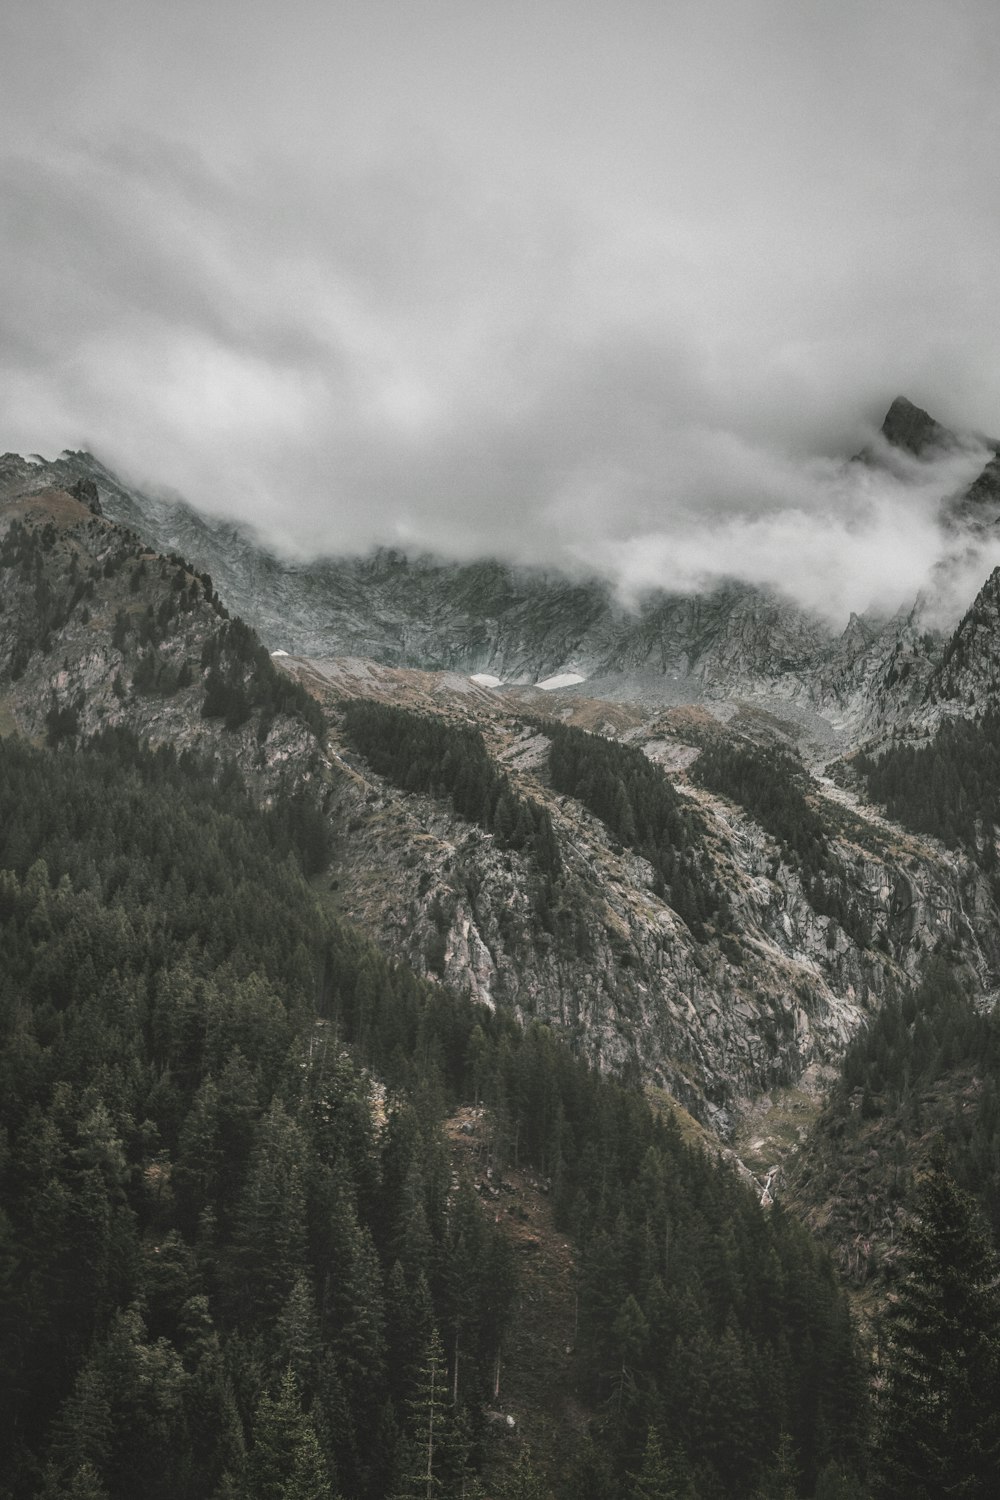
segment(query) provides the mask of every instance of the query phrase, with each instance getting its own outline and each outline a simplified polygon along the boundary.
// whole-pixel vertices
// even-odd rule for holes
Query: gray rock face
[[[992,573],[948,642],[939,665],[930,679],[928,693],[941,707],[952,712],[971,712],[1000,702],[1000,567]]]
[[[147,740],[234,759],[264,797],[287,769],[293,776],[307,777],[315,745],[302,720],[281,715],[274,721],[264,748],[257,738],[258,720],[252,718],[238,732],[223,732],[221,719],[203,719],[204,677],[202,650],[221,622],[200,581],[187,576],[185,607],[171,615],[154,650],[159,668],[172,669],[177,686],[168,692],[136,688],[140,665],[151,649],[143,637],[143,625],[179,595],[176,566],[150,553],[137,537],[93,510],[91,492],[37,485],[38,466],[26,465],[28,502],[16,499],[19,469],[0,458],[0,540],[16,521],[34,533],[51,532],[38,557],[39,575],[27,577],[19,565],[0,567],[0,706],[4,732],[14,729],[42,743],[47,736],[51,709],[71,710],[76,736],[85,737],[107,728],[126,727]],[[186,667],[186,683],[181,686],[180,669]]]
[[[554,1023],[596,1062],[660,1083],[723,1134],[753,1099],[777,1085],[797,1080],[811,1064],[834,1061],[890,986],[904,986],[917,976],[935,945],[963,954],[984,990],[995,990],[1000,966],[1000,929],[988,885],[973,864],[889,826],[875,815],[856,817],[840,802],[823,803],[831,827],[841,827],[833,847],[849,878],[854,936],[813,908],[801,881],[770,837],[738,807],[690,787],[706,821],[712,868],[726,892],[740,940],[737,954],[717,934],[697,942],[679,916],[653,893],[650,866],[612,842],[602,824],[572,799],[555,795],[545,782],[538,737],[495,710],[478,715],[489,744],[525,795],[548,806],[566,873],[564,900],[580,917],[581,943],[567,946],[540,928],[535,916],[531,865],[527,857],[497,848],[491,836],[457,818],[433,798],[399,793],[333,740],[340,818],[352,831],[338,846],[335,874],[348,912],[393,953],[476,999]],[[478,705],[450,700],[443,688],[436,707],[468,718]],[[393,674],[397,698],[404,690],[406,673]]]
[[[938,422],[927,412],[901,395],[892,401],[881,428],[882,435],[889,443],[916,456],[923,455],[932,449],[955,446],[957,439],[955,434]]]

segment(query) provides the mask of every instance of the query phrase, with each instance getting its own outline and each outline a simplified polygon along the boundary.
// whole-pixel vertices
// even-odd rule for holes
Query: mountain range
[[[289,564],[263,549],[248,530],[129,488],[90,454],[65,452],[53,462],[7,454],[0,463],[8,519],[35,509],[107,568],[107,548],[184,559],[205,581],[178,634],[122,630],[142,605],[157,618],[169,607],[145,578],[100,575],[86,625],[73,612],[49,630],[48,651],[32,651],[26,624],[9,650],[7,713],[28,732],[41,733],[54,705],[76,715],[80,733],[123,720],[152,737],[201,744],[207,728],[197,709],[204,684],[204,633],[231,611],[253,626],[282,668],[322,704],[327,716],[326,804],[350,836],[335,839],[334,875],[349,913],[391,951],[474,998],[558,1022],[596,1061],[660,1083],[724,1135],[762,1092],[834,1064],[866,1015],[894,985],[918,980],[926,953],[943,944],[959,949],[980,991],[992,995],[1000,983],[1000,928],[992,886],[969,849],[946,851],[918,831],[894,827],[863,800],[849,755],[856,748],[927,736],[945,719],[982,712],[997,700],[1000,572],[991,576],[952,633],[924,629],[922,601],[888,619],[855,616],[840,634],[781,597],[733,580],[702,595],[649,595],[630,613],[605,582],[516,569],[494,561],[463,565],[382,550],[370,556]],[[491,834],[459,818],[438,796],[412,796],[373,774],[342,732],[343,704],[364,697],[476,725],[497,765],[549,812],[562,855],[560,902],[585,912],[590,937],[580,951],[554,941],[535,916],[530,860],[499,850]],[[718,923],[699,936],[654,889],[641,838],[630,848],[587,806],[552,787],[543,724],[550,718],[620,740],[665,768],[701,820],[697,843],[709,886],[725,890],[729,937]],[[723,787],[693,781],[688,768],[721,735],[771,753],[802,752],[800,804],[816,813],[824,857],[805,864],[784,835]],[[886,413],[882,442],[916,457],[963,441],[902,397]],[[993,525],[997,461],[991,457],[968,492],[940,500],[959,551],[970,533]],[[158,673],[188,671],[191,686],[144,693],[139,665],[153,653]],[[245,730],[224,737],[259,780],[263,753]],[[47,585],[52,598],[69,583],[65,574]],[[286,745],[279,762],[287,773],[296,758]],[[7,620],[28,607],[8,599]]]
[[[7,454],[0,460],[0,735],[5,743],[44,746],[57,766],[123,732],[162,749],[166,776],[216,774],[222,792],[243,787],[340,932],[357,934],[351,1036],[392,1074],[407,1063],[379,1030],[379,986],[400,984],[516,1028],[532,1048],[552,1033],[600,1071],[639,1089],[693,1141],[732,1161],[765,1204],[781,1195],[829,1244],[868,1313],[882,1300],[920,1166],[938,1150],[1000,1227],[1000,1099],[990,1077],[995,1002],[1000,990],[1000,568],[989,575],[959,618],[943,623],[928,594],[890,617],[854,615],[842,631],[774,593],[731,579],[701,594],[650,594],[628,609],[604,580],[390,552],[296,564],[274,556],[247,530],[131,488],[87,452],[51,460]],[[955,560],[979,555],[1000,514],[1000,458],[981,440],[987,458],[970,487],[940,496],[940,523]],[[915,462],[967,441],[900,397],[889,407],[878,446],[850,463]],[[52,809],[51,848],[71,850],[81,814]],[[128,879],[106,849],[80,888]],[[25,888],[45,906],[48,885],[22,848]],[[222,874],[209,863],[194,902],[211,901]],[[168,839],[155,853],[168,887],[175,854]],[[475,1032],[462,1043],[461,1068],[475,1078]],[[481,1129],[478,1099],[455,1130]]]
[[[911,721],[927,726],[974,685],[936,678],[949,638],[926,593],[890,617],[854,614],[842,631],[775,592],[731,579],[699,593],[650,592],[626,608],[606,580],[509,566],[494,560],[458,564],[381,548],[366,556],[287,561],[266,548],[247,526],[205,517],[184,503],[150,496],[125,484],[88,452],[65,452],[53,462],[7,454],[0,461],[0,485],[8,492],[95,484],[105,513],[163,552],[178,552],[209,573],[229,608],[254,627],[271,650],[314,660],[358,656],[384,665],[475,674],[514,686],[582,678],[587,696],[654,707],[702,702],[724,705],[740,699],[777,713],[820,757]],[[994,443],[979,439],[989,457],[975,480],[960,493],[941,495],[940,516],[954,560],[995,535],[1000,509],[1000,463]],[[891,403],[881,429],[882,450],[921,459],[969,442],[902,397]],[[874,465],[884,460],[869,449],[850,462]]]

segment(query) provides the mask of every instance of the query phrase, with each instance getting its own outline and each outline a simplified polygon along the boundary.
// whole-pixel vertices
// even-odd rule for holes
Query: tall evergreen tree
[[[641,1470],[638,1475],[630,1476],[630,1487],[626,1492],[628,1500],[695,1500],[693,1485],[681,1470],[683,1466],[674,1462],[664,1453],[658,1430],[650,1426],[647,1435]]]
[[[448,1373],[440,1338],[435,1328],[431,1334],[418,1390],[410,1403],[409,1422],[410,1441],[404,1445],[404,1471],[398,1500],[431,1500],[443,1494],[440,1447],[447,1440],[448,1414],[446,1406]]]
[[[298,1385],[290,1366],[282,1377],[276,1394],[265,1392],[260,1402],[254,1427],[254,1442],[250,1457],[249,1474],[251,1500],[334,1500],[334,1492],[312,1420],[302,1409]]]
[[[975,1204],[939,1166],[921,1183],[917,1217],[907,1234],[906,1273],[885,1318],[886,1376],[879,1403],[876,1446],[881,1500],[944,1500],[945,1496],[973,1500],[996,1495],[1000,1481],[1000,1294],[997,1257]]]
[[[504,1483],[502,1491],[502,1500],[551,1500],[551,1493],[535,1470],[529,1449],[525,1446],[520,1452],[517,1462]]]

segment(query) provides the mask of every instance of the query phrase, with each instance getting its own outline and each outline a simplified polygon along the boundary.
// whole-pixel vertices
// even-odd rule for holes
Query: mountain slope
[[[811,792],[842,887],[836,908],[802,861],[742,807],[673,773],[700,831],[693,846],[713,888],[725,892],[725,914],[708,918],[700,936],[656,888],[653,868],[578,800],[552,789],[545,721],[526,722],[518,696],[475,689],[455,677],[342,664],[326,680],[314,665],[291,663],[329,707],[336,806],[351,835],[336,846],[333,870],[343,908],[392,952],[470,996],[556,1023],[601,1064],[661,1083],[724,1133],[749,1100],[775,1085],[797,1079],[814,1062],[832,1062],[889,985],[910,983],[936,944],[972,966],[980,984],[996,986],[1000,948],[993,941],[992,895],[974,862],[945,855],[931,842],[863,819]],[[426,791],[401,789],[374,772],[344,733],[339,705],[359,696],[406,705],[480,731],[490,756],[524,797],[547,810],[558,845],[562,869],[553,899],[555,929],[539,922],[539,872],[529,853],[499,847],[495,836],[455,813],[447,800]],[[691,765],[706,729],[680,715],[676,726],[622,727],[629,741],[659,765]],[[595,717],[607,733],[609,710],[595,704]]]
[[[515,1342],[514,1368],[554,1370],[574,1383],[573,1421],[597,1412],[598,1444],[560,1435],[574,1472],[547,1475],[569,1500],[588,1485],[616,1498],[640,1463],[645,1433],[623,1414],[614,1372],[632,1360],[656,1421],[684,1433],[677,1452],[706,1495],[731,1491],[734,1475],[766,1476],[781,1431],[794,1431],[806,1486],[835,1454],[862,1463],[863,1389],[844,1300],[799,1226],[765,1216],[732,1171],[689,1149],[641,1095],[586,1069],[546,1027],[482,1006],[385,959],[360,930],[332,918],[310,787],[323,787],[351,902],[364,905],[363,879],[412,873],[440,940],[447,893],[424,885],[426,845],[434,842],[496,917],[498,978],[524,957],[522,1000],[554,971],[531,968],[596,913],[604,927],[586,961],[602,975],[594,1038],[608,1034],[617,983],[643,954],[631,920],[644,902],[717,1016],[700,1018],[693,1095],[726,1097],[775,1060],[768,1037],[741,1037],[742,1019],[708,988],[721,951],[656,893],[647,862],[610,837],[605,823],[547,785],[536,760],[548,736],[469,683],[360,667],[357,681],[393,696],[422,694],[482,741],[497,805],[462,818],[432,757],[428,792],[405,791],[367,768],[335,705],[331,752],[313,700],[227,612],[207,580],[96,512],[91,495],[44,488],[0,503],[0,1044],[0,1323],[4,1336],[0,1486],[16,1500],[89,1493],[113,1500],[210,1500],[285,1486],[374,1500],[401,1491],[431,1430],[441,1495],[467,1493],[490,1434],[488,1405],[505,1336]],[[502,1210],[533,1211],[518,1193],[526,1165],[552,1196],[543,1232],[571,1236],[581,1276],[571,1288],[565,1241],[550,1258],[552,1317],[564,1317],[580,1292],[574,1356],[535,1328],[532,1272],[517,1310],[512,1259],[538,1253],[537,1235],[497,1233]],[[474,1096],[490,1142],[477,1181],[452,1176],[440,1137],[441,1112]],[[701,1390],[719,1371],[746,1418],[732,1440]],[[648,956],[653,1004],[694,1007],[671,989],[681,970]],[[549,874],[576,921],[571,929],[529,907]],[[698,855],[707,867],[728,855],[711,831]],[[528,1420],[543,1465],[556,1442]],[[628,1247],[648,1230],[652,1249],[640,1268]],[[524,850],[518,819],[530,799],[537,809]],[[447,938],[431,955],[444,973],[453,969]],[[669,785],[637,750],[649,785]],[[769,1027],[782,1030],[779,996],[771,995]],[[719,1071],[727,1047],[736,1059],[733,1080]]]
[[[7,501],[0,587],[7,653],[0,660],[4,712],[26,732],[56,742],[120,724],[181,747],[226,748],[262,791],[288,779],[328,808],[339,901],[392,954],[478,1000],[556,1023],[596,1062],[667,1086],[696,1113],[725,1132],[751,1099],[821,1063],[833,1062],[888,986],[917,979],[929,950],[943,945],[990,991],[1000,968],[992,892],[982,872],[968,857],[944,856],[927,840],[878,827],[811,790],[828,862],[814,865],[761,824],[757,813],[684,776],[708,736],[723,733],[715,720],[652,715],[562,695],[484,689],[461,675],[286,659],[282,675],[221,606],[210,580],[150,551],[130,533],[65,491],[41,490]],[[558,852],[559,878],[544,889],[530,852],[500,845],[494,833],[462,818],[432,789],[404,791],[370,769],[342,733],[342,703],[366,696],[407,703],[481,732],[486,754],[523,798],[546,812]],[[659,887],[638,826],[634,847],[582,802],[553,789],[543,715],[571,702],[589,725],[628,740],[629,753],[673,767],[692,821],[689,880],[703,880],[703,898]],[[328,747],[316,744],[317,698],[327,706]]]
[[[844,1265],[862,1273],[888,1263],[913,1140],[942,1124],[958,1133],[971,1121],[969,1148],[951,1156],[966,1175],[993,1158],[995,1097],[975,1051],[990,1060],[994,1034],[975,1029],[1000,987],[1000,911],[990,852],[996,797],[978,804],[968,790],[959,846],[942,847],[922,823],[905,830],[827,779],[816,781],[789,749],[811,702],[911,734],[946,717],[963,716],[962,734],[989,736],[994,721],[970,716],[995,694],[996,578],[991,579],[945,653],[919,632],[919,616],[853,621],[833,652],[780,606],[736,587],[703,600],[650,600],[634,619],[585,594],[538,580],[527,604],[505,569],[460,570],[383,557],[369,565],[404,620],[416,615],[427,572],[442,590],[429,631],[442,633],[464,611],[471,638],[485,600],[498,622],[497,650],[514,618],[527,630],[545,618],[551,644],[591,598],[589,633],[605,642],[603,682],[686,654],[688,684],[697,679],[716,711],[594,696],[585,688],[489,687],[462,670],[431,671],[356,659],[283,658],[280,669],[216,593],[216,580],[162,554],[107,516],[107,492],[65,473],[72,491],[43,483],[40,465],[8,464],[6,497],[0,502],[0,727],[50,746],[51,765],[72,767],[87,735],[120,728],[241,765],[256,802],[282,813],[268,825],[286,862],[291,854],[346,945],[315,981],[332,1020],[400,1098],[418,1076],[425,1101],[489,1094],[493,1151],[552,1174],[559,1214],[580,1240],[581,1358],[573,1367],[591,1404],[625,1399],[612,1372],[637,1359],[665,1419],[684,1420],[688,1459],[730,1493],[736,1464],[764,1473],[781,1426],[796,1422],[811,1482],[828,1449],[791,1399],[730,1434],[711,1401],[698,1404],[706,1370],[749,1412],[741,1372],[787,1359],[763,1314],[760,1328],[734,1333],[734,1318],[759,1316],[756,1258],[718,1245],[696,1214],[682,1232],[658,1194],[654,1144],[641,1163],[606,1155],[611,1135],[628,1153],[649,1119],[637,1095],[594,1094],[631,1102],[582,1108],[584,1088],[545,1023],[581,1057],[642,1085],[664,1086],[722,1139],[769,1092],[831,1078],[847,1052],[849,1075],[812,1142],[799,1151],[793,1200],[826,1231]],[[144,1119],[173,1142],[181,1122],[171,1091],[194,1086],[187,1074],[206,1001],[217,1038],[247,1020],[235,998],[221,1021],[215,992],[228,996],[229,977],[175,1016],[158,1010],[155,1045],[167,1044],[176,1085],[161,1070],[120,1144],[144,1182],[165,1182],[170,1146],[146,1161]],[[824,1272],[803,1271],[808,1259],[783,1216],[774,1216],[790,1298],[803,1272],[827,1370],[850,1368],[850,1331]],[[911,1059],[896,1022],[931,984],[968,994],[958,1027],[935,1030],[937,1010]],[[48,904],[66,914],[62,875],[51,896],[23,849],[5,900],[34,943]],[[675,1235],[707,1270],[714,1333],[670,1301]],[[247,886],[221,904],[212,895],[214,856],[195,862],[209,895],[199,918],[223,941],[267,902]],[[344,1443],[337,1434],[313,1434],[359,1492],[388,1483],[368,1442]],[[52,1465],[84,1452],[67,1365],[60,1389],[68,1395],[53,1444],[39,1427],[29,1441]],[[236,1307],[244,1219],[223,1216],[221,1307]],[[358,1137],[357,1201],[368,1214],[379,1174],[399,1173]],[[635,1472],[641,1434],[613,1424],[602,1431],[619,1473]],[[87,890],[142,887],[135,862],[106,876],[96,858]],[[119,1345],[148,1360],[156,1329],[114,1323]],[[656,1199],[656,1274],[632,1276]],[[177,1191],[209,1176],[186,1133]],[[61,804],[46,810],[58,856],[75,845]],[[358,722],[388,723],[393,713],[426,717],[367,743]],[[613,1495],[598,1449],[581,1448],[581,1473]],[[364,1220],[387,1272],[394,1239],[377,1214]],[[258,1179],[267,1146],[292,1137],[257,1124],[251,1158]],[[58,1172],[71,1173],[86,1119],[77,1109]],[[35,998],[53,974],[33,953],[23,992]],[[98,1386],[114,1355],[99,1341],[84,1366]],[[750,1200],[722,1218],[762,1235]],[[184,1451],[195,1408],[185,1395],[173,1452]],[[60,1028],[61,989],[31,1024]],[[806,1404],[840,1399],[799,1373]],[[259,1441],[246,1394],[239,1415],[243,1443]],[[147,1232],[164,1231],[169,1208],[154,1195]],[[248,1390],[276,1395],[257,1365],[242,1377]],[[68,975],[81,949],[77,929],[58,956]],[[917,1121],[896,1076],[918,1078]],[[465,1304],[449,1316],[456,1348],[466,1338]],[[161,902],[169,927],[181,910],[178,887]],[[440,1188],[447,1176],[430,1151],[426,1180]],[[169,881],[167,832],[152,843]],[[763,663],[787,697],[763,694]],[[33,1137],[17,1120],[17,1163]],[[120,1429],[127,1391],[112,1386]],[[17,1277],[29,1261],[16,1228]],[[263,1036],[278,1012],[253,1012]],[[979,757],[965,753],[963,770],[979,778]],[[926,1043],[952,1049],[951,1059],[927,1055]],[[177,1494],[187,1480],[161,1465]],[[857,1405],[844,1424],[857,1443]],[[426,1200],[444,1225],[444,1199]],[[350,707],[375,703],[389,718]]]

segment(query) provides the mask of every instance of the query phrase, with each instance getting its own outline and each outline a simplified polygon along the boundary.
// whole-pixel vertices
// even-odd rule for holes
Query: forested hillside
[[[945,719],[931,740],[920,744],[893,744],[879,754],[858,753],[851,763],[865,779],[871,798],[885,807],[889,816],[911,829],[933,835],[949,845],[959,846],[978,859],[990,874],[996,869],[996,830],[1000,820],[1000,712],[992,708],[976,719]]]
[[[560,873],[558,845],[546,808],[518,794],[504,774],[498,770],[488,755],[480,730],[398,707],[357,698],[344,705],[343,721],[348,740],[380,774],[405,791],[421,791],[449,799],[457,813],[493,834],[500,848],[528,849],[540,871],[551,881]]]
[[[937,961],[916,990],[890,998],[851,1044],[817,1127],[816,1139],[795,1178],[795,1195],[836,1246],[843,1271],[860,1286],[873,1282],[881,1293],[897,1271],[900,1231],[912,1206],[918,1181],[932,1155],[946,1166],[956,1183],[976,1199],[996,1240],[1000,1243],[1000,1015],[975,1003],[945,964]]]
[[[452,1195],[437,1125],[462,1063],[438,1055],[445,1022],[430,1023],[421,1063],[399,1066],[425,1092],[390,1096],[383,1122],[371,1081],[343,1049],[335,1018],[346,1014],[363,1033],[368,987],[392,999],[401,1057],[420,1055],[419,1018],[431,997],[324,922],[300,871],[301,816],[283,803],[262,814],[249,801],[236,773],[162,750],[152,755],[117,733],[71,756],[0,743],[3,993],[4,1256],[3,1481],[11,1494],[149,1496],[271,1495],[295,1476],[303,1494],[387,1495],[411,1468],[427,1369],[444,1363],[435,1339],[461,1340],[462,1362],[450,1463],[463,1467],[463,1412],[481,1405],[513,1288],[508,1252],[467,1194]]]
[[[25,733],[43,733],[50,744],[74,740],[111,725],[129,725],[157,738],[212,745],[220,728],[234,739],[229,752],[264,769],[268,740],[279,725],[289,751],[293,742],[321,741],[325,732],[321,709],[298,682],[278,670],[252,629],[229,615],[207,574],[195,572],[177,553],[165,558],[149,551],[136,536],[92,512],[78,496],[54,491],[15,502],[0,518],[0,677],[7,710]]]
[[[333,917],[340,874],[383,857],[377,841],[412,827],[413,841],[385,850],[441,919],[439,977],[454,971],[446,873],[467,893],[470,919],[515,896],[516,922],[552,963],[530,979],[590,985],[588,1023],[632,1025],[618,998],[629,974],[645,1025],[663,1025],[647,995],[668,999],[674,1036],[696,1048],[704,1088],[725,1097],[722,1071],[756,1025],[753,997],[781,1022],[807,993],[793,964],[761,965],[765,928],[745,937],[749,893],[786,942],[847,966],[848,874],[796,761],[740,743],[708,746],[695,778],[744,807],[745,871],[708,796],[700,808],[637,748],[507,711],[473,725],[467,704],[442,715],[358,702],[323,711],[180,557],[161,558],[69,494],[18,501],[0,547],[0,1334],[0,1496],[7,1500],[418,1500],[546,1500],[754,1500],[894,1494],[883,1404],[872,1467],[867,1372],[829,1258],[781,1205],[767,1213],[730,1166],[683,1141],[673,1113],[655,1114],[641,1091],[587,1066],[585,1025],[552,1030],[503,997],[482,1006],[386,957],[365,930]],[[852,1131],[898,1118],[896,1157],[921,1121],[946,1138],[948,1168],[997,1217],[993,1025],[947,976],[938,989],[893,1001],[855,1046],[823,1130],[850,1162]],[[496,1439],[506,1348],[533,1338],[530,1280],[521,1286],[506,1177],[529,1169],[544,1192],[577,1313],[564,1367],[574,1431],[551,1444]],[[466,1179],[442,1127],[459,1105],[484,1111],[479,1179]],[[951,887],[915,865],[909,899],[939,902],[943,933],[955,931]],[[971,1218],[966,1242],[985,1286],[991,1273]],[[881,891],[887,867],[877,863],[851,890]],[[873,1179],[860,1172],[850,1193],[871,1204]],[[533,948],[496,948],[498,971]],[[792,929],[780,904],[801,883]],[[887,1264],[910,1231],[900,1214]],[[903,1387],[883,1361],[879,1389]],[[680,955],[669,967],[660,919]],[[645,922],[656,942],[637,963]],[[936,1104],[962,1097],[949,1123]],[[981,861],[983,820],[969,824]]]
[[[259,812],[233,770],[142,746],[119,732],[68,753],[0,741],[2,946],[3,1276],[5,1487],[12,1496],[367,1496],[422,1493],[415,1447],[437,1412],[435,1494],[455,1495],[482,1455],[482,1411],[515,1285],[508,1251],[467,1188],[451,1186],[438,1125],[451,1100],[479,1095],[494,1114],[496,1172],[514,1151],[551,1176],[559,1219],[581,1247],[580,1334],[589,1398],[602,1411],[600,1444],[583,1457],[610,1495],[631,1495],[651,1424],[660,1424],[703,1497],[728,1494],[735,1463],[749,1476],[767,1471],[782,1431],[793,1436],[807,1482],[834,1452],[858,1455],[864,1416],[844,1304],[801,1231],[781,1215],[768,1221],[729,1172],[685,1147],[640,1099],[576,1063],[544,1028],[522,1029],[386,963],[362,939],[324,918],[301,872],[302,813],[281,803]],[[743,1414],[738,1442],[715,1388],[722,1373]]]

